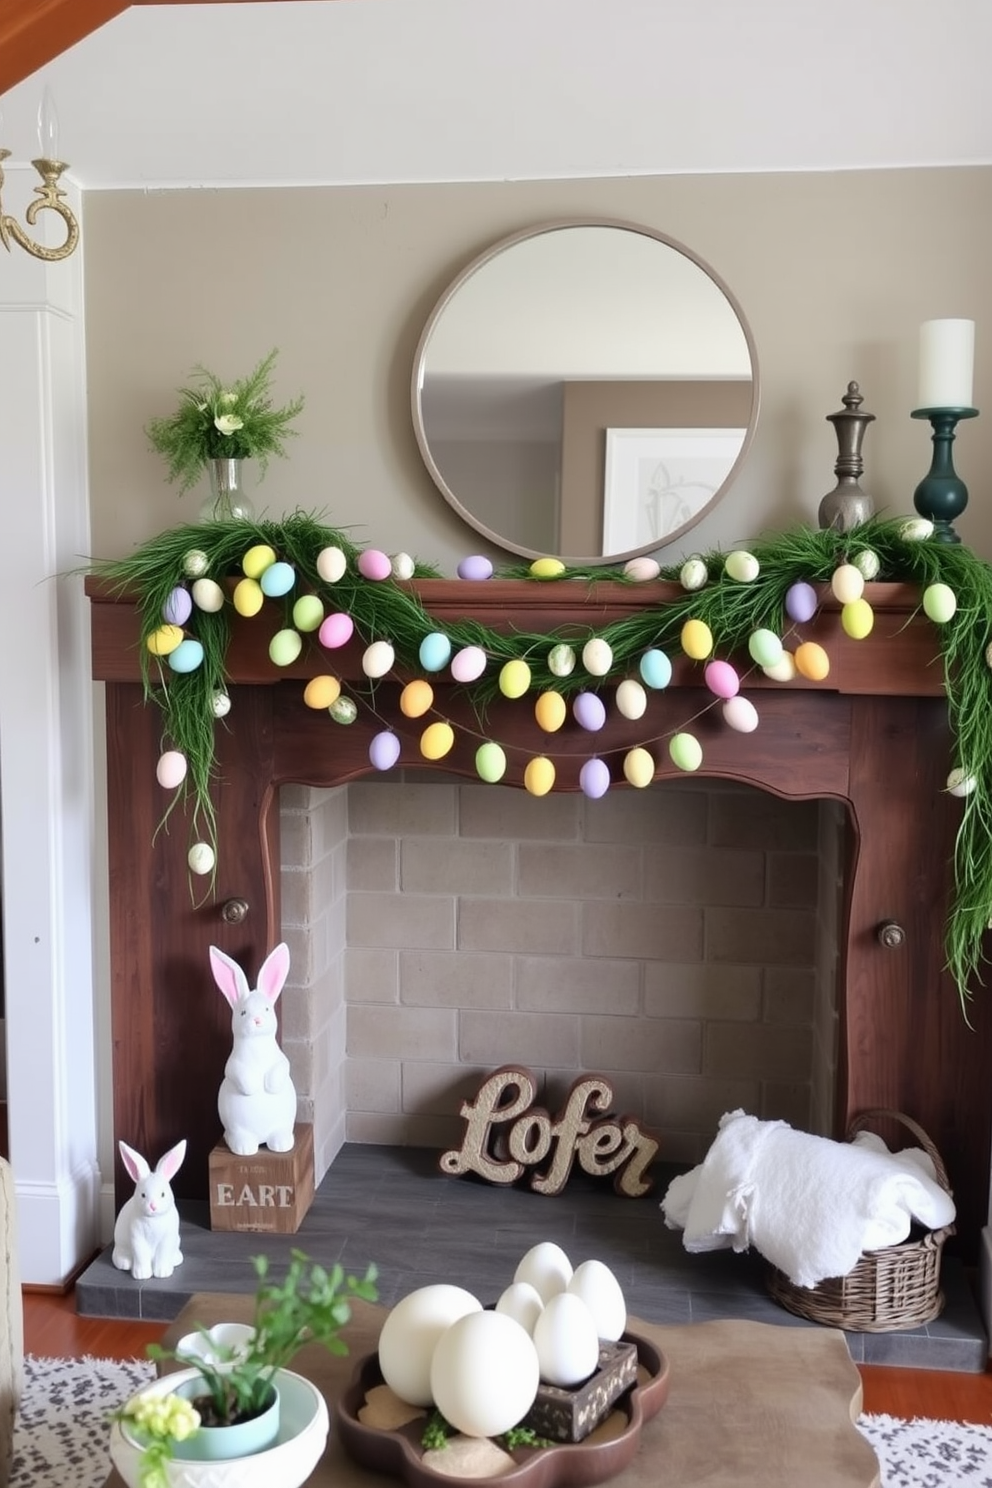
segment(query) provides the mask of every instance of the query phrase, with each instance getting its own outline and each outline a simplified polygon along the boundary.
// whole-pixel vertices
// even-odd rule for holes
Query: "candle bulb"
[[[41,159],[58,160],[58,119],[51,90],[47,85],[44,89],[38,111],[37,122],[38,137]]]
[[[920,330],[919,387],[917,406],[922,409],[933,408],[966,408],[972,405],[975,322],[967,319],[943,319],[924,322]]]

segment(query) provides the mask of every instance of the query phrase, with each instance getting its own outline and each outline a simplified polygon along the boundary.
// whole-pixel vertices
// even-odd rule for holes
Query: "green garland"
[[[992,911],[992,672],[987,654],[992,638],[992,568],[964,547],[907,538],[905,520],[873,519],[848,534],[802,528],[758,540],[748,548],[761,566],[753,583],[726,578],[722,551],[701,555],[710,576],[707,586],[588,632],[604,639],[614,654],[610,676],[595,678],[597,687],[629,675],[646,649],[678,652],[683,623],[693,617],[708,625],[721,657],[745,652],[751,632],[764,627],[782,636],[791,625],[784,604],[793,583],[828,584],[835,570],[868,549],[878,557],[878,580],[947,585],[958,599],[953,619],[937,627],[956,762],[976,784],[965,798],[954,850],[954,884],[946,934],[947,964],[963,1002],[984,959],[983,941]],[[92,572],[138,597],[145,697],[163,710],[163,746],[185,754],[189,775],[168,810],[182,800],[190,807],[191,832],[217,847],[213,800],[215,699],[225,693],[230,605],[212,613],[194,609],[189,625],[204,648],[202,665],[190,673],[174,673],[148,651],[147,640],[162,624],[163,610],[177,586],[188,586],[190,552],[203,554],[208,575],[219,581],[241,574],[245,552],[255,544],[267,544],[296,571],[296,594],[315,592],[329,608],[349,614],[362,641],[389,640],[402,670],[417,670],[423,637],[442,628],[454,648],[481,646],[491,663],[470,692],[480,711],[498,692],[498,672],[503,662],[520,657],[528,662],[534,692],[553,687],[566,696],[590,684],[581,666],[565,678],[553,673],[547,660],[556,643],[582,644],[573,627],[559,633],[498,632],[470,618],[438,625],[406,584],[363,579],[357,567],[362,551],[340,532],[299,511],[281,521],[204,523],[174,528],[147,542],[128,558],[93,564]],[[333,586],[320,579],[317,558],[327,547],[339,547],[347,562],[343,576]],[[560,577],[627,581],[622,568],[565,568]],[[435,568],[416,563],[415,577],[436,577]],[[502,569],[500,577],[528,577],[528,568]],[[680,566],[662,569],[659,578],[678,581]],[[287,597],[285,625],[291,625],[292,594]]]

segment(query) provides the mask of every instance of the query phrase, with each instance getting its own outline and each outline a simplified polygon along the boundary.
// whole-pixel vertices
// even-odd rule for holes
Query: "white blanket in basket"
[[[798,1286],[811,1287],[826,1278],[847,1275],[864,1252],[906,1240],[914,1220],[932,1230],[952,1223],[956,1212],[952,1198],[936,1180],[932,1159],[920,1148],[891,1153],[879,1137],[862,1131],[853,1142],[837,1142],[794,1130],[785,1123],[763,1121],[738,1109],[721,1117],[718,1133],[702,1164],[672,1181],[660,1206],[668,1228],[683,1229],[683,1245],[691,1253],[731,1247],[738,1252],[753,1246]]]

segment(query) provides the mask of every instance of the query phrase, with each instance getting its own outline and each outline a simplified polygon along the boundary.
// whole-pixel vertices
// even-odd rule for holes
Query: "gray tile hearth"
[[[109,1247],[85,1270],[75,1287],[78,1311],[87,1316],[172,1320],[194,1291],[250,1291],[254,1285],[250,1257],[264,1250],[274,1261],[296,1247],[329,1264],[338,1260],[357,1273],[372,1259],[378,1264],[380,1300],[388,1306],[416,1287],[440,1280],[460,1284],[489,1302],[509,1283],[519,1258],[538,1240],[557,1240],[575,1264],[595,1256],[610,1266],[623,1288],[629,1312],[655,1322],[683,1323],[732,1316],[787,1326],[816,1326],[783,1310],[766,1295],[761,1257],[723,1252],[689,1256],[678,1233],[666,1229],[657,1204],[676,1168],[657,1164],[655,1191],[637,1201],[620,1196],[607,1184],[577,1174],[556,1198],[440,1174],[433,1149],[346,1145],[323,1180],[311,1208],[296,1235],[211,1232],[207,1204],[182,1205],[184,1262],[169,1279],[138,1282],[112,1265]],[[941,1316],[928,1326],[878,1334],[847,1333],[850,1352],[856,1362],[974,1373],[983,1372],[989,1351],[969,1279],[961,1263],[946,1256],[941,1277],[947,1304]]]

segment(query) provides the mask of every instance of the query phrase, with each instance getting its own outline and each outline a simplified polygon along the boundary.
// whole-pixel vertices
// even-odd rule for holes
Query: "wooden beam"
[[[5,0],[0,9],[0,95],[110,20],[129,8],[125,0]]]

